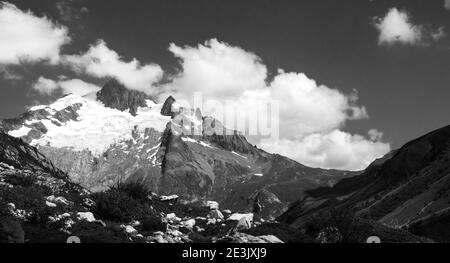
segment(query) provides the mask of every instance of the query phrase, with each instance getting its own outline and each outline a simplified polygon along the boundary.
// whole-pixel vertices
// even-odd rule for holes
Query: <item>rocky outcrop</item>
[[[97,94],[97,99],[103,103],[107,107],[117,109],[123,111],[127,110],[134,116],[136,116],[138,107],[147,107],[147,103],[146,100],[151,100],[150,96],[142,92],[134,90],[130,90],[126,88],[123,84],[119,83],[116,79],[112,79],[103,86],[103,87]]]
[[[44,155],[39,152],[35,147],[30,146],[26,143],[20,139],[10,136],[0,131],[0,163],[2,163],[18,169],[27,169],[25,170],[44,172],[60,175],[64,174],[58,169],[54,167],[52,163],[47,160]]]

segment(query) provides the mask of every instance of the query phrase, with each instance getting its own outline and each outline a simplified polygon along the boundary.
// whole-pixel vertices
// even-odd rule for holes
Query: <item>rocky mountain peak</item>
[[[130,113],[134,116],[136,116],[138,107],[146,107],[147,105],[146,100],[152,99],[148,95],[143,92],[132,90],[127,89],[125,86],[115,79],[110,79],[97,94],[97,99],[103,103],[107,107],[117,109],[123,111],[129,110]]]
[[[165,101],[161,110],[161,114],[165,116],[173,116],[172,105],[177,101],[171,96],[169,96]]]

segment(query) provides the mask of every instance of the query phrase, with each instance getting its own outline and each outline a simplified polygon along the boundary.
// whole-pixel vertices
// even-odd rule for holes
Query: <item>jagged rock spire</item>
[[[161,114],[165,116],[169,116],[173,117],[173,113],[172,108],[173,103],[177,102],[176,101],[172,96],[169,96],[165,101],[161,110]]]

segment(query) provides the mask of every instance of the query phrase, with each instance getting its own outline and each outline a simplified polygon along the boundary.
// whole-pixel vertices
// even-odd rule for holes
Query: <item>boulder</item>
[[[235,213],[231,215],[230,215],[227,220],[230,220],[239,221],[243,218],[247,218],[248,220],[248,221],[252,222],[253,220],[253,213],[248,213],[244,214],[240,213]]]
[[[51,208],[58,206],[56,204],[52,202],[46,201],[46,206],[51,207],[53,207]]]
[[[138,234],[138,232],[135,228],[130,225],[123,225],[119,226],[124,230],[124,232],[128,233],[126,234],[134,235]]]
[[[227,209],[222,211],[225,215],[226,214],[230,215],[232,213],[231,210]]]
[[[77,215],[77,219],[81,221],[94,222],[96,220],[94,216],[91,212],[78,212]]]
[[[60,203],[59,204],[69,205],[70,203],[66,198],[59,196],[61,197],[56,197],[53,195],[46,197],[46,199],[47,201],[52,203],[56,204]]]
[[[218,210],[219,208],[219,203],[215,201],[207,201],[207,202],[206,206],[210,208],[209,209],[213,210],[214,209]]]
[[[181,222],[181,219],[174,214],[176,213],[171,213],[166,215],[166,219],[171,223],[173,224],[177,224]]]
[[[168,233],[174,237],[179,237],[183,235],[183,233],[177,230],[173,230],[169,232]]]
[[[235,231],[240,231],[250,229],[252,225],[251,226],[251,222],[248,217],[242,217],[237,223],[234,228]]]
[[[186,228],[191,229],[193,229],[194,225],[195,227],[196,221],[195,219],[191,219],[181,222],[181,225]]]

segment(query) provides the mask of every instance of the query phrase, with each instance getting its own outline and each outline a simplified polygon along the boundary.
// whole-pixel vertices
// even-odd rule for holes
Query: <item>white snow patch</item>
[[[34,120],[29,120],[25,121],[25,124],[28,125],[32,125],[32,124],[40,122],[40,120],[32,119]]]
[[[147,128],[153,128],[162,133],[170,120],[170,116],[163,116],[159,113],[163,104],[155,104],[148,101],[147,104],[153,106],[150,108],[138,108],[137,112],[137,116],[133,116],[128,112],[124,112],[114,109],[105,107],[102,103],[91,98],[74,95],[68,95],[58,100],[54,103],[48,106],[49,110],[54,113],[76,103],[80,103],[82,106],[77,112],[79,116],[77,121],[71,120],[60,126],[55,125],[49,120],[41,120],[44,125],[49,131],[41,137],[30,142],[34,146],[39,145],[43,146],[48,145],[59,148],[66,147],[80,151],[86,149],[91,150],[93,154],[99,156],[110,146],[123,140],[127,140],[132,139],[131,133],[135,126],[138,126],[138,130],[142,132]]]
[[[182,140],[186,142],[197,143],[198,143],[197,140],[194,139],[189,137],[182,137]]]
[[[232,153],[240,157],[247,159],[248,158],[244,156],[235,152],[236,151],[232,151]]]
[[[261,177],[264,175],[261,173],[256,173],[252,175]]]
[[[29,111],[35,111],[39,110],[44,109],[48,106],[44,105],[36,105],[38,106],[34,106],[29,109]]]
[[[159,148],[160,146],[160,144],[157,144],[157,145],[149,149],[147,149],[146,153],[149,153],[154,150]]]
[[[199,141],[199,144],[205,147],[212,148],[213,148],[211,145],[206,143],[202,141]]]
[[[26,136],[31,130],[31,128],[24,126],[22,126],[22,127],[16,130],[9,131],[8,134],[14,137],[19,137]]]
[[[204,147],[213,148],[210,144],[204,143],[206,142],[196,140],[190,137],[182,137],[182,140],[186,142],[195,143],[196,143]]]

